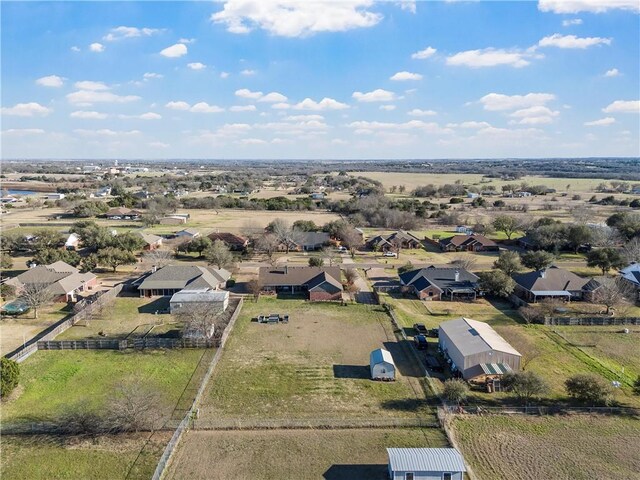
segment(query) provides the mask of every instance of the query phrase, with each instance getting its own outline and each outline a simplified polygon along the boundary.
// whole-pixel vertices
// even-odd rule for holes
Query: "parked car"
[[[415,323],[413,326],[414,330],[419,334],[426,335],[428,331],[426,327],[423,323]]]
[[[383,253],[383,257],[388,257],[397,258],[397,254],[398,253],[394,252],[387,251]]]
[[[428,343],[426,337],[423,335],[416,335],[414,338],[414,343],[416,347],[417,348],[421,350],[423,349],[427,349],[428,347]]]
[[[438,338],[439,336],[439,330],[436,328],[432,328],[434,329],[430,329],[426,332],[426,336],[429,337],[434,338]]]
[[[344,246],[339,246],[338,249],[338,251],[342,252],[346,252],[349,250]]]

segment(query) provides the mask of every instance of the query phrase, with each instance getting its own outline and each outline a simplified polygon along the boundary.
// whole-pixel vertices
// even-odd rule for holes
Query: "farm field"
[[[388,479],[386,447],[448,447],[444,434],[438,429],[420,429],[400,428],[391,430],[371,429],[325,430],[223,431],[189,431],[180,446],[170,468],[167,478],[174,480],[185,479],[237,479],[258,478],[262,480],[297,479],[353,480],[357,479],[384,480]]]
[[[420,372],[395,339],[389,318],[379,306],[311,303],[300,300],[284,300],[262,297],[258,303],[246,302],[207,391],[200,410],[200,422],[206,425],[220,419],[320,419],[412,416],[424,410],[422,386],[419,379]],[[374,382],[369,379],[369,355],[372,350],[383,346],[391,351],[400,373],[396,382]],[[289,324],[268,325],[251,322],[253,317],[271,312],[291,315]]]
[[[640,459],[635,448],[631,446],[640,444],[640,420],[636,417],[618,417],[577,415],[573,416],[545,416],[541,417],[513,415],[506,416],[489,415],[457,417],[451,423],[458,445],[479,480],[509,480],[515,478],[523,480],[533,480],[557,478],[570,479],[640,479]]]

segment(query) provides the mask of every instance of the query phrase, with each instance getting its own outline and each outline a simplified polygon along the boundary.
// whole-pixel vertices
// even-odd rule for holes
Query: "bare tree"
[[[263,287],[259,279],[251,279],[247,284],[247,289],[253,296],[256,303],[258,300]]]
[[[129,379],[117,385],[107,406],[106,424],[112,432],[127,432],[154,431],[162,425],[163,410],[160,392],[146,385],[137,379]]]
[[[338,235],[344,245],[348,248],[350,252],[352,257],[355,255],[355,250],[362,245],[362,236],[351,224],[346,224],[339,230]]]
[[[145,253],[142,258],[144,264],[146,268],[150,268],[154,266],[159,269],[165,266],[170,264],[174,259],[174,253],[169,250],[156,249]]]
[[[472,270],[476,265],[476,261],[473,257],[469,255],[459,254],[452,259],[450,263],[456,267],[461,268],[468,271]]]
[[[220,269],[230,267],[233,265],[234,259],[233,255],[225,243],[220,240],[215,240],[211,246],[204,251],[204,255],[208,263],[214,265]]]
[[[353,268],[349,268],[344,271],[344,275],[347,283],[347,285],[353,285],[358,277],[358,275],[357,271]]]
[[[543,319],[544,313],[539,309],[533,306],[523,306],[518,309],[518,312],[528,325],[529,324],[539,322]]]
[[[218,304],[210,302],[204,302],[202,303],[187,305],[179,309],[173,314],[179,322],[183,323],[183,335],[198,338],[210,338],[221,335],[220,327],[223,320],[222,312]]]
[[[24,285],[20,296],[26,304],[28,306],[34,310],[34,318],[38,318],[38,308],[54,299],[54,294],[50,288],[50,285],[41,283],[31,283]]]
[[[640,263],[640,238],[636,237],[626,243],[623,249],[623,256],[629,264],[633,262]]]
[[[255,243],[255,247],[257,251],[263,252],[267,256],[270,261],[273,259],[274,255],[278,250],[280,244],[276,236],[272,234],[267,233],[262,235],[256,239]]]
[[[301,241],[304,234],[305,233],[291,226],[285,221],[281,219],[275,219],[270,225],[273,234],[282,246],[283,245],[287,254],[289,253],[292,248],[297,248]]]
[[[633,288],[627,283],[620,279],[605,277],[597,280],[601,286],[594,291],[593,302],[604,305],[607,308],[605,314],[608,315],[615,309],[629,305],[633,296]]]

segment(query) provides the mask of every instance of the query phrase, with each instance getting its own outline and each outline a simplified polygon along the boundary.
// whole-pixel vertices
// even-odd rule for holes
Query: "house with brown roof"
[[[596,290],[601,287],[600,283],[591,278],[583,278],[569,271],[552,265],[551,267],[541,270],[514,274],[512,277],[516,283],[515,289],[515,293],[528,302],[533,303],[547,299],[561,299],[566,301],[577,300],[582,300],[591,301]]]
[[[139,219],[142,214],[142,212],[138,210],[131,209],[124,207],[115,207],[110,209],[105,213],[106,219],[116,220],[120,220],[124,219],[129,220],[135,220]]]
[[[203,289],[219,290],[225,287],[227,282],[231,278],[231,273],[226,270],[192,265],[168,265],[153,272],[137,280],[140,297],[165,296],[171,296],[185,288],[190,290]]]
[[[53,297],[53,300],[57,302],[75,302],[79,293],[93,289],[97,284],[97,276],[90,272],[82,273],[74,267],[62,261],[58,261],[49,265],[40,265],[30,269],[15,277],[10,279],[6,283],[14,286],[18,294],[30,285],[46,287]]]
[[[286,266],[278,268],[261,267],[259,271],[259,281],[263,291],[278,294],[306,294],[308,299],[312,301],[324,301],[341,300],[343,289],[341,281],[341,272],[339,267],[315,267],[301,266],[295,267]]]
[[[161,247],[163,242],[163,238],[157,235],[151,234],[149,233],[139,232],[140,237],[142,238],[145,243],[143,250],[150,251],[156,250]]]
[[[450,252],[457,251],[488,252],[495,252],[499,251],[499,246],[493,241],[480,234],[465,234],[461,235],[455,235],[449,238],[441,239],[439,242],[441,250]]]
[[[423,245],[421,240],[412,234],[403,230],[399,230],[388,235],[378,235],[368,240],[366,244],[369,249],[380,251],[390,251],[395,250],[398,246],[402,249],[415,249],[422,248]]]
[[[400,291],[406,293],[412,293],[422,300],[474,300],[477,296],[481,294],[478,283],[479,278],[471,272],[461,268],[441,268],[433,266],[428,267],[405,272],[399,275],[400,281]]]
[[[208,235],[209,239],[213,241],[219,240],[224,242],[230,250],[235,251],[244,251],[247,247],[250,241],[246,238],[232,233],[226,232],[215,232]]]

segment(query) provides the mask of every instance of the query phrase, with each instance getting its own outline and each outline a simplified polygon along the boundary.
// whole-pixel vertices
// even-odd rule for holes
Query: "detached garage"
[[[370,357],[370,364],[371,378],[374,380],[395,381],[396,367],[390,352],[383,349],[378,349],[371,352]]]

